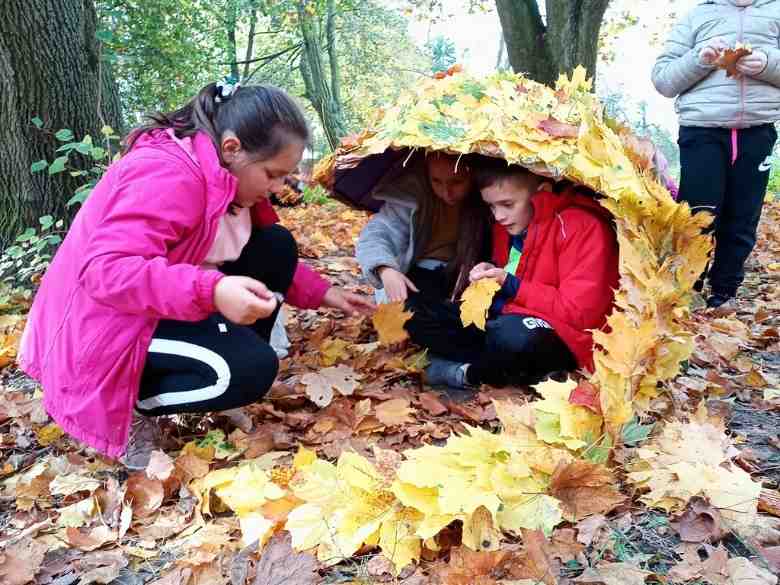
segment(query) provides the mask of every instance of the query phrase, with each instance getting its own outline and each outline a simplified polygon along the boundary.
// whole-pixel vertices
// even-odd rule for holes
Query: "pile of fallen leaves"
[[[423,386],[418,375],[426,360],[424,352],[390,348],[405,316],[391,313],[373,323],[371,318],[334,318],[326,311],[290,310],[287,320],[292,344],[268,399],[239,411],[164,421],[166,443],[144,472],[130,474],[71,440],[42,411],[40,389],[10,367],[5,369],[0,404],[0,584],[125,583],[181,584],[382,583],[469,585],[582,583],[611,585],[655,582],[739,585],[775,583],[780,543],[778,482],[780,478],[780,400],[770,391],[778,387],[777,347],[780,305],[774,273],[763,261],[778,229],[776,210],[770,206],[739,313],[694,313],[691,328],[698,342],[685,375],[663,386],[643,419],[625,425],[615,447],[603,444],[603,422],[588,382],[544,382],[534,392],[521,388],[487,389],[468,396],[452,396]],[[366,218],[363,214],[335,205],[282,209],[282,221],[294,230],[307,261],[352,290],[367,292],[352,256],[355,237]],[[21,321],[9,316],[5,335],[17,335]]]

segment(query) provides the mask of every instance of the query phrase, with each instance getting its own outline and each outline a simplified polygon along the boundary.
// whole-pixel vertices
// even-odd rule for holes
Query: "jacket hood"
[[[237,189],[237,180],[229,171],[222,166],[215,146],[210,137],[204,132],[199,132],[192,137],[176,138],[173,133],[163,129],[144,133],[136,139],[130,153],[147,148],[164,151],[180,158],[184,155],[187,160],[202,173],[209,187],[221,190],[229,194],[231,202]]]
[[[599,204],[597,198],[577,192],[575,188],[569,187],[559,194],[554,193],[547,191],[539,191],[532,197],[531,202],[534,209],[534,218],[541,220],[551,218],[568,208],[574,207],[588,210],[597,215],[611,221],[612,217],[611,213]]]

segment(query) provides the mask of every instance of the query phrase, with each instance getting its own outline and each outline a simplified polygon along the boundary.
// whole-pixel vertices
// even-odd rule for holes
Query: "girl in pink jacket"
[[[281,298],[300,308],[333,307],[349,313],[371,309],[369,300],[332,286],[299,261],[293,236],[279,224],[267,197],[297,165],[310,135],[301,110],[285,92],[269,86],[234,87],[211,83],[179,111],[153,116],[148,124],[131,132],[124,156],[108,170],[81,209],[43,279],[31,310],[20,353],[21,368],[42,383],[46,410],[66,432],[113,458],[121,455],[128,468],[144,468],[160,431],[152,416],[231,409],[254,402],[268,391],[277,373],[278,360],[268,341]]]

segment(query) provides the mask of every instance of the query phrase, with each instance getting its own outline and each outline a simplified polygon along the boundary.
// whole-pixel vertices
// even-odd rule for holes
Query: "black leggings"
[[[708,278],[713,293],[729,297],[735,295],[744,278],[744,265],[756,242],[756,234],[770,173],[770,160],[777,134],[772,123],[739,130],[737,156],[733,164],[731,130],[725,128],[681,127],[678,142],[680,149],[681,169],[680,200],[688,202],[693,211],[706,211],[716,215],[712,228],[716,243]]]
[[[152,416],[180,413],[196,413],[225,410],[246,405],[261,399],[272,385],[278,370],[278,358],[268,342],[278,309],[272,315],[249,326],[236,325],[217,313],[200,322],[161,320],[156,328],[147,356],[136,407],[143,414]],[[298,259],[296,242],[288,230],[278,225],[254,230],[238,261],[223,264],[221,269],[225,274],[249,276],[263,282],[270,290],[285,294],[291,285]]]
[[[541,319],[525,315],[502,315],[488,319],[485,332],[472,325],[464,329],[460,317],[460,310],[457,304],[442,298],[442,289],[432,285],[442,281],[443,274],[433,277],[437,271],[429,271],[416,267],[407,274],[420,290],[419,294],[411,292],[405,305],[415,313],[405,325],[413,342],[429,349],[431,353],[451,360],[470,364],[467,375],[469,384],[485,383],[496,386],[533,384],[552,372],[576,369],[576,362],[570,350],[548,323]]]

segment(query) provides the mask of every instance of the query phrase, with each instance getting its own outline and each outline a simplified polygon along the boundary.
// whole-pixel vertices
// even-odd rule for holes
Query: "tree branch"
[[[259,62],[264,62],[271,61],[288,53],[302,46],[302,42],[300,42],[274,53],[261,57],[246,60],[224,63],[223,64],[237,65],[244,64],[249,64]]]
[[[253,1],[251,9],[250,28],[248,33],[247,46],[246,50],[243,74],[242,78],[244,79],[248,76],[250,63],[253,56],[255,34],[254,34],[258,18],[258,11],[256,6]]]

